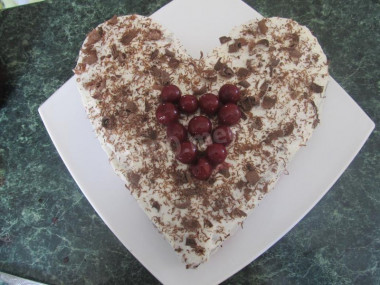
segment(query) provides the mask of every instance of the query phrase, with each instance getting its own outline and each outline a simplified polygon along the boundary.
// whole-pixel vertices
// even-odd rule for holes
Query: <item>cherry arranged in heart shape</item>
[[[241,112],[239,108],[236,104],[240,98],[240,92],[237,86],[230,84],[225,84],[220,89],[217,96],[210,93],[203,94],[198,100],[196,96],[192,95],[186,95],[182,96],[181,90],[175,85],[168,85],[164,86],[161,92],[161,99],[163,103],[159,105],[156,111],[156,117],[159,123],[167,126],[167,137],[170,143],[174,143],[175,157],[181,162],[185,164],[190,164],[190,172],[196,179],[203,180],[207,180],[211,175],[214,168],[225,161],[227,154],[226,147],[233,141],[233,134],[229,126],[233,125],[238,123],[241,117]],[[204,139],[211,136],[213,142],[208,145],[204,153],[198,151],[197,146],[188,139],[188,132],[196,140],[200,138]],[[187,127],[178,122],[180,111],[188,115],[196,112],[199,108],[204,115],[193,116],[190,120]],[[209,117],[217,114],[220,125],[213,129],[212,123]]]
[[[179,106],[180,110],[188,114],[190,114],[195,113],[198,108],[198,101],[196,97],[197,96],[191,95],[183,95],[185,96],[181,96],[179,102]]]

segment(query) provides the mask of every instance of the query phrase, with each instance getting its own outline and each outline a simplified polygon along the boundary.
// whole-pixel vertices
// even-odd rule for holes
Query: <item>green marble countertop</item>
[[[9,273],[52,284],[88,284],[109,283],[154,284],[158,282],[124,247],[96,214],[68,172],[53,145],[37,112],[37,108],[72,75],[78,51],[85,36],[93,27],[114,15],[135,13],[149,15],[168,2],[143,0],[117,1],[87,0],[83,1],[55,0],[14,8],[0,12],[0,270]],[[225,282],[225,284],[380,284],[380,136],[377,128],[357,157],[329,192],[299,224],[263,255]],[[380,124],[380,6],[379,1],[291,0],[258,0],[247,2],[265,16],[277,16],[290,17],[309,27],[314,32],[331,61],[330,73],[379,126]]]

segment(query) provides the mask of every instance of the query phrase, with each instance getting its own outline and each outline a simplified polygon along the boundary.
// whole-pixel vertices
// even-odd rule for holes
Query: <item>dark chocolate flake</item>
[[[249,96],[242,98],[242,99],[239,105],[240,105],[241,109],[245,111],[249,111],[257,104],[256,100],[254,96]]]
[[[252,164],[248,162],[246,165],[246,168],[250,171],[254,170],[255,169],[253,165]]]
[[[156,66],[154,66],[151,68],[151,72],[154,77],[155,77],[159,84],[164,85],[166,85],[170,83],[170,78],[169,74],[165,71],[160,69]]]
[[[175,53],[167,49],[165,49],[165,55],[169,57],[174,57],[175,55]]]
[[[263,99],[262,103],[262,107],[265,109],[269,109],[273,107],[277,101],[277,96],[265,96]]]
[[[151,128],[149,129],[148,129],[147,133],[147,137],[151,139],[152,140],[156,140],[158,135],[156,130],[155,130]]]
[[[316,128],[320,121],[317,117],[316,119],[314,119],[312,126],[314,128]]]
[[[120,41],[123,45],[127,45],[130,44],[133,39],[137,36],[138,32],[137,30],[132,30],[125,32],[122,36],[120,40]]]
[[[240,180],[236,183],[236,187],[241,190],[242,189],[243,189],[246,184],[243,180]]]
[[[260,45],[262,45],[268,47],[269,47],[269,41],[266,39],[262,39],[260,40],[255,44]]]
[[[243,80],[239,82],[238,81],[238,85],[243,86],[241,87],[247,88],[251,85],[250,84],[248,81],[244,80]]]
[[[94,29],[88,34],[86,44],[84,45],[89,46],[90,46],[94,44],[100,40],[102,36],[103,32],[104,31],[100,28],[96,29]]]
[[[294,124],[291,122],[287,123],[286,123],[283,129],[283,136],[288,136],[293,133],[294,128]]]
[[[178,67],[180,63],[181,62],[177,59],[173,57],[169,60],[168,66],[169,64],[169,67],[174,68],[174,69]]]
[[[239,49],[239,47],[237,43],[236,42],[234,43],[230,45],[229,44],[228,51],[230,53],[234,53],[238,51]]]
[[[260,129],[262,129],[263,125],[262,121],[260,117],[254,117],[253,120],[252,125],[254,129],[262,130]]]
[[[310,86],[310,89],[315,93],[322,93],[323,91],[323,87],[313,82]]]
[[[299,41],[299,35],[295,33],[294,33],[290,35],[290,38],[291,42],[290,47],[294,47],[294,46],[298,45]]]
[[[204,219],[204,227],[209,228],[213,227],[213,225],[208,219]]]
[[[233,217],[246,217],[247,215],[245,212],[237,208],[236,208],[231,212],[233,213],[231,213]]]
[[[276,58],[272,58],[269,65],[272,67],[276,67],[280,62],[280,60]]]
[[[248,43],[246,39],[242,38],[239,38],[235,40],[235,42],[238,46],[240,48],[244,46],[248,45]]]
[[[294,58],[298,58],[297,59],[301,57],[302,55],[302,54],[298,49],[294,48],[290,48],[289,50],[288,48],[289,55]]]
[[[198,255],[204,255],[205,249],[204,247],[200,246],[196,246],[194,249],[195,253]],[[199,265],[199,264],[195,266],[194,269],[198,267]]]
[[[157,49],[156,49],[151,53],[150,58],[151,60],[155,60],[153,59],[157,58],[158,54],[159,54],[159,50]]]
[[[96,99],[97,100],[101,100],[102,98],[102,93],[98,91],[94,91],[96,92],[93,94],[92,93],[92,98]]]
[[[265,34],[267,33],[268,27],[266,25],[266,19],[263,19],[259,21],[258,24],[259,29],[260,33]]]
[[[135,113],[138,109],[137,105],[132,100],[128,100],[126,103],[126,105],[125,109],[127,113]]]
[[[173,202],[174,206],[177,208],[181,209],[185,209],[189,207],[190,205],[190,199],[188,198],[184,198],[182,199],[178,199]]]
[[[252,60],[251,59],[247,59],[246,62],[246,66],[248,70],[253,71]]]
[[[246,179],[249,184],[254,185],[259,181],[260,177],[256,171],[257,170],[251,170],[247,171],[247,172],[245,176]]]
[[[82,63],[86,64],[91,65],[97,62],[98,59],[96,50],[92,49],[93,50],[86,50],[85,55],[86,53],[86,55],[83,60]]]
[[[229,168],[223,168],[219,170],[219,174],[220,172],[224,177],[229,178],[230,176]]]
[[[239,78],[244,78],[248,76],[250,72],[249,71],[248,69],[244,68],[239,68],[237,72],[238,73],[236,73]]]
[[[114,116],[110,116],[108,117],[103,117],[101,123],[103,128],[104,127],[106,129],[111,130],[115,128],[116,124],[116,120]]]
[[[188,237],[186,240],[186,246],[194,247],[198,245],[197,244],[194,238]]]
[[[147,35],[147,39],[150,40],[156,41],[160,39],[162,36],[162,32],[160,30],[156,29],[153,29],[149,30],[149,31]]]
[[[118,20],[118,18],[115,14],[111,19],[106,22],[110,25],[114,25],[117,24]]]
[[[223,36],[219,38],[220,43],[223,44],[229,41],[231,41],[231,37]]]
[[[267,144],[269,144],[273,141],[278,139],[279,138],[283,136],[283,130],[275,130],[268,134],[267,138],[263,141]]]
[[[151,204],[153,208],[155,208],[157,211],[158,213],[160,210],[160,205],[157,201],[153,200]]]
[[[222,68],[226,65],[221,62],[221,58],[220,57],[214,66],[214,70],[218,71],[222,69]]]
[[[138,186],[141,176],[138,174],[134,172],[129,172],[127,175],[127,177],[132,186]]]
[[[226,66],[224,66],[222,70],[218,73],[222,76],[227,78],[231,78],[234,74],[233,70],[230,68]]]
[[[195,217],[184,217],[182,220],[182,226],[188,231],[195,231],[199,228],[201,227],[201,226],[198,221]]]
[[[119,54],[119,53],[115,44],[114,43],[111,47],[111,52],[113,59],[114,59],[118,58]]]
[[[269,82],[268,81],[264,81],[261,85],[260,87],[260,91],[267,91],[267,90],[269,86]]]

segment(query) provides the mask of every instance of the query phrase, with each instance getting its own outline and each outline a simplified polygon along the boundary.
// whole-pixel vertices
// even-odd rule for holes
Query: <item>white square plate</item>
[[[76,87],[75,78],[71,78],[39,108],[39,112],[52,140],[68,169],[82,191],[99,215],[128,250],[157,278],[164,284],[216,284],[226,279],[254,260],[276,242],[304,217],[332,186],[356,155],[374,128],[374,124],[344,90],[331,78],[326,93],[327,98],[321,116],[321,124],[315,131],[307,147],[300,150],[288,168],[290,174],[281,178],[276,186],[246,220],[244,228],[224,243],[223,248],[211,257],[210,261],[202,265],[196,270],[187,270],[170,246],[157,231],[109,165],[107,156],[102,149],[88,120]],[[252,18],[261,17],[257,12],[239,0],[217,1],[219,0],[195,1],[175,0],[159,10],[151,16],[177,35],[192,56],[199,57],[200,50],[206,53],[218,44],[218,38],[228,33],[233,26],[243,23]]]

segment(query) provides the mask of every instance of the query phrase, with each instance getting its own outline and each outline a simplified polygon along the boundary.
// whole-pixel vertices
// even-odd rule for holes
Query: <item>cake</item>
[[[96,135],[109,158],[110,163],[145,213],[181,258],[188,268],[195,268],[209,259],[210,255],[230,236],[240,227],[245,219],[269,191],[273,189],[278,179],[286,170],[286,166],[298,150],[305,145],[319,122],[319,113],[328,79],[328,66],[326,57],[317,40],[308,29],[292,20],[279,17],[255,19],[234,28],[229,34],[220,37],[221,44],[208,54],[197,59],[191,57],[172,33],[150,18],[137,15],[115,17],[101,24],[88,34],[80,51],[78,61],[74,72],[83,103]],[[233,138],[225,147],[227,154],[221,163],[213,164],[210,176],[199,178],[188,164],[182,163],[167,136],[167,127],[157,119],[156,113],[162,104],[164,86],[176,86],[182,95],[193,95],[199,100],[205,94],[218,94],[225,84],[238,87],[240,99],[234,102],[238,107],[241,118],[229,127]],[[208,118],[214,129],[220,125],[220,115],[209,114],[198,108],[192,113],[178,112],[178,122],[186,128],[194,117],[201,116]],[[212,133],[201,138],[189,135],[188,141],[197,148],[199,154],[196,159],[203,160],[208,148],[213,142]]]

